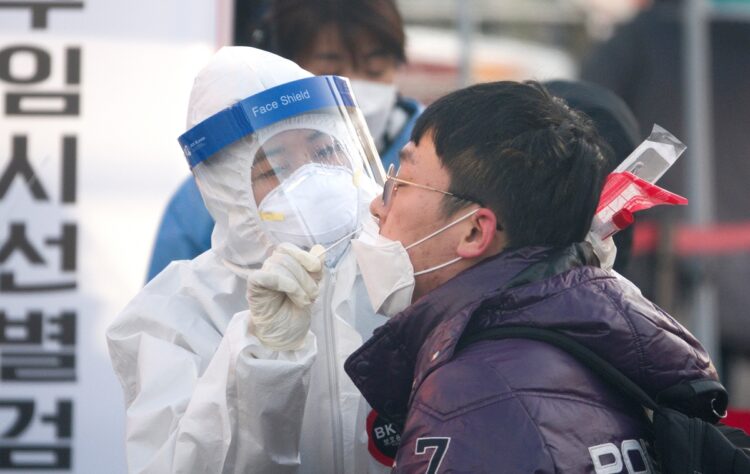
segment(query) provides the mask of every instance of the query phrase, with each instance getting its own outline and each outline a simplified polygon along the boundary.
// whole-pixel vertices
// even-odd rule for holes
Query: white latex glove
[[[247,283],[247,295],[251,316],[251,331],[267,348],[280,351],[298,349],[303,343],[310,326],[312,304],[318,295],[322,266],[320,256],[303,250],[292,244],[282,242],[264,263],[261,269],[253,272],[249,275]]]

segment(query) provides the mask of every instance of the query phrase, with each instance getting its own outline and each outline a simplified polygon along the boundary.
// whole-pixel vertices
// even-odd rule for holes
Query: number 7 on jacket
[[[436,474],[449,446],[450,441],[450,437],[425,437],[416,439],[415,454],[420,455],[426,454],[426,450],[430,448],[434,448],[426,473],[427,474]]]

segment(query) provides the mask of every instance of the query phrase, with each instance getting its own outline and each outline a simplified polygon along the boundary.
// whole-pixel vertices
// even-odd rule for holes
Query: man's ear
[[[485,258],[499,253],[505,246],[505,234],[498,227],[497,219],[495,215],[490,209],[484,208],[480,208],[469,220],[470,226],[462,227],[467,230],[462,236],[457,249],[457,254],[464,259],[479,258]]]

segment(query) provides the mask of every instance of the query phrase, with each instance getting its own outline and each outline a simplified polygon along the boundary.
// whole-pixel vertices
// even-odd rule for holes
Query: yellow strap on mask
[[[284,221],[285,217],[283,213],[277,212],[261,212],[260,215],[261,219],[265,221]]]

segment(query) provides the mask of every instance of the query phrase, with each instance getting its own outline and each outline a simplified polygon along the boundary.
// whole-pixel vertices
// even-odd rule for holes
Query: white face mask
[[[344,167],[315,164],[307,164],[299,168],[264,197],[257,207],[266,229],[277,241],[292,243],[302,248],[310,249],[314,244],[320,244],[326,247],[354,231],[357,227],[358,209],[358,190],[353,181],[352,173]]]
[[[394,84],[381,83],[372,81],[352,79],[350,82],[359,107],[363,114],[371,135],[377,144],[381,139],[385,133],[389,117],[396,103],[397,97],[397,90]]]
[[[461,260],[460,256],[438,265],[416,272],[406,251],[422,243],[475,214],[480,209],[475,209],[425,237],[405,247],[399,242],[388,239],[379,234],[378,225],[372,220],[367,220],[363,225],[363,230],[360,236],[352,242],[352,248],[372,305],[376,312],[385,316],[390,317],[402,311],[411,304],[415,283],[415,276],[426,274],[445,267]]]

